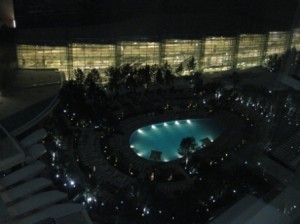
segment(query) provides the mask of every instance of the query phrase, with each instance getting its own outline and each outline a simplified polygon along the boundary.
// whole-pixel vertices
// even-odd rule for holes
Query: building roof
[[[16,200],[20,198],[30,196],[30,195],[43,189],[52,185],[52,183],[50,180],[40,177],[42,178],[35,178],[29,181],[1,193],[1,197],[5,203],[11,202]]]
[[[10,135],[6,132],[4,128],[0,125],[0,159],[1,157],[0,166],[0,171],[2,171],[10,168],[11,167],[16,165],[24,161],[25,157],[25,155],[23,151]]]
[[[92,224],[92,223],[86,212],[84,208],[84,206],[77,204],[66,203],[64,204],[55,205],[53,206],[48,208],[23,219],[14,221],[14,224],[42,223],[49,224],[51,223],[66,224],[72,223],[73,224]]]

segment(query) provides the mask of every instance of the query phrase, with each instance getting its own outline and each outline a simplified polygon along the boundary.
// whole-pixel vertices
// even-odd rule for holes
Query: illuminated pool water
[[[182,157],[178,152],[181,140],[186,137],[194,137],[199,148],[201,151],[202,146],[205,141],[200,141],[204,139],[209,140],[212,142],[225,130],[225,126],[220,120],[214,119],[209,119],[200,119],[180,120],[160,123],[147,126],[141,128],[133,132],[130,137],[129,142],[132,149],[137,155],[146,159],[163,161],[165,162],[177,159]],[[158,154],[160,159],[154,158],[153,154]]]

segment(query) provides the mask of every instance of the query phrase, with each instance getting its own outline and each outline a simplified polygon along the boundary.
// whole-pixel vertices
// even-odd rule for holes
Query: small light
[[[176,123],[174,124],[179,125],[179,122],[177,121],[174,122]]]
[[[189,120],[186,121],[188,122],[186,123],[191,124],[191,121]]]

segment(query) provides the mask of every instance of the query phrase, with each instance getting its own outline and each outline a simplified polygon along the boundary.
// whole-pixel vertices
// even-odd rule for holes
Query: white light
[[[165,122],[164,121],[164,126],[167,127],[169,125]]]
[[[143,154],[139,152],[136,154],[141,157],[143,156]]]
[[[134,145],[130,145],[130,148],[134,148]]]
[[[143,131],[139,129],[138,128],[138,133],[143,133]]]
[[[233,193],[236,193],[236,190],[233,190]]]
[[[70,182],[70,183],[72,186],[76,184],[75,183],[72,179]]]
[[[89,204],[92,200],[92,198],[90,197],[89,198],[88,196],[87,201]]]
[[[156,129],[156,126],[154,125],[150,126],[153,128],[151,129]]]
[[[191,121],[189,120],[186,121],[188,122],[186,123],[191,124]]]
[[[13,19],[13,28],[16,28],[16,21],[17,20]]]
[[[174,122],[176,123],[174,124],[179,125],[179,122],[177,121]]]
[[[56,178],[59,178],[61,176],[58,174],[56,174]]]

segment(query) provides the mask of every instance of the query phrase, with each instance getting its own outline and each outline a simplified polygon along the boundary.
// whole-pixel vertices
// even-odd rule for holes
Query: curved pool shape
[[[215,119],[209,119],[199,119],[181,120],[165,122],[151,125],[143,127],[137,130],[132,133],[129,140],[130,146],[138,156],[142,157],[149,160],[162,161],[166,162],[177,159],[183,157],[178,152],[178,151],[182,138],[191,137],[195,138],[198,149],[202,149],[209,139],[212,143],[218,136],[220,136],[225,129],[224,123],[219,120]],[[207,139],[203,141],[203,139]]]

